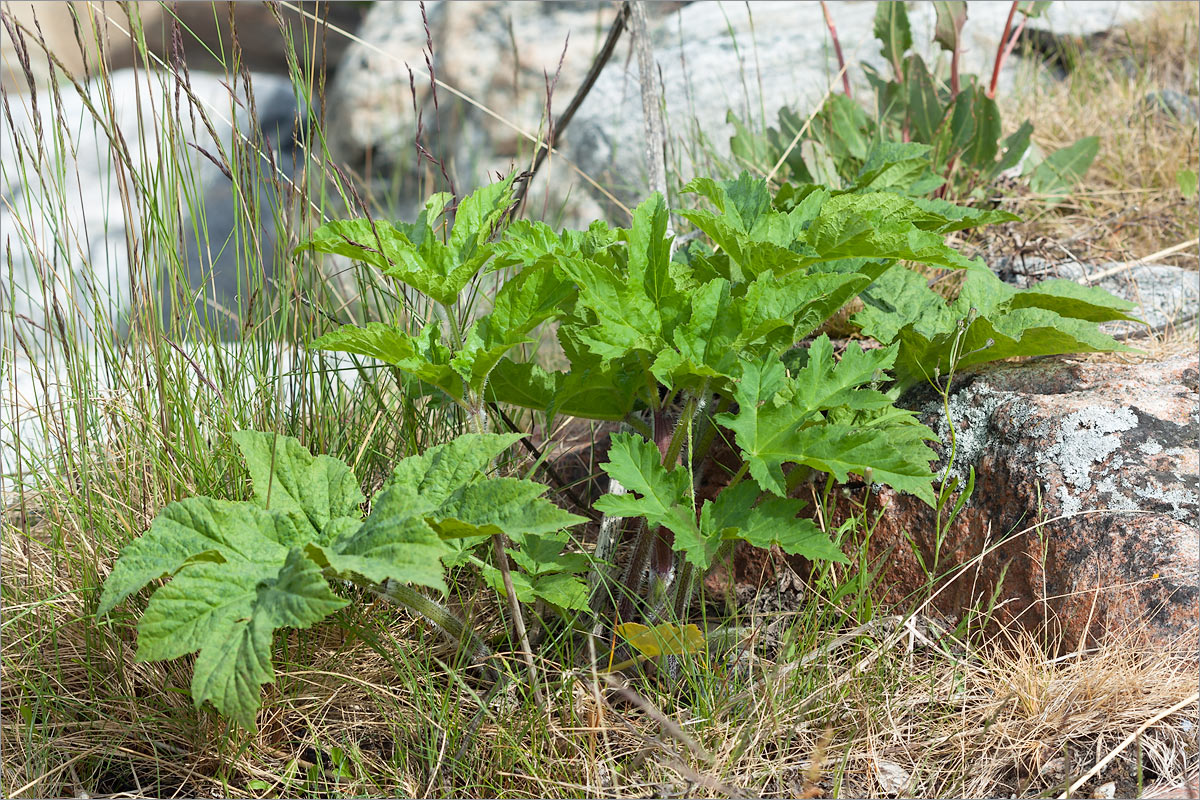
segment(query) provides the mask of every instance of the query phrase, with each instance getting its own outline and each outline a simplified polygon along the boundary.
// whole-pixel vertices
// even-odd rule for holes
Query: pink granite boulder
[[[870,556],[884,564],[879,580],[892,600],[906,599],[926,585],[925,570],[937,556],[940,592],[933,603],[946,613],[961,615],[971,608],[985,607],[995,592],[998,619],[1046,630],[1067,649],[1106,634],[1153,642],[1183,637],[1197,641],[1200,589],[1198,573],[1198,445],[1200,372],[1195,355],[1133,365],[1057,359],[1002,365],[958,380],[949,406],[958,442],[953,474],[962,480],[971,466],[976,476],[974,495],[936,547],[934,511],[915,499],[882,488],[872,492],[872,507],[888,506],[870,541]],[[949,428],[940,399],[930,394],[919,402],[923,420],[948,442]]]

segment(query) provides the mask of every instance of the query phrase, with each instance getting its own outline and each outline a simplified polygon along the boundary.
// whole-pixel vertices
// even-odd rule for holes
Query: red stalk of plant
[[[956,39],[956,45],[953,50],[951,56],[951,67],[950,80],[951,94],[952,98],[957,97],[960,91],[959,60],[961,48],[961,44]]]
[[[1018,0],[1014,0],[1007,18],[1002,36],[998,46],[992,74],[987,95],[988,99],[994,99],[997,90],[999,74],[1003,63],[1011,54],[1028,20],[1028,16],[1024,14],[1010,38],[1009,33],[1012,28],[1012,23],[1019,6]]]
[[[847,97],[852,99],[852,95],[850,83],[842,50],[834,22],[826,3],[821,0],[820,5],[822,9],[827,26],[829,30],[837,58],[840,72],[842,78],[844,90]]]
[[[653,569],[660,577],[665,578],[669,573],[674,562],[673,540],[675,535],[665,527],[659,527],[655,535],[655,543],[652,564]],[[664,408],[653,411],[653,430],[656,444],[663,459],[663,465],[669,469],[674,465],[666,463],[673,435],[672,427],[668,422]]]

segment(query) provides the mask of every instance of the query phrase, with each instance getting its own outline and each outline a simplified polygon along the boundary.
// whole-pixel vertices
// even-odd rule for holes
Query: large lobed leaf
[[[784,498],[787,493],[784,464],[802,464],[844,480],[853,472],[932,501],[931,474],[927,466],[934,454],[917,439],[895,440],[892,424],[857,427],[833,423],[824,410],[869,411],[891,408],[892,400],[868,385],[884,377],[883,372],[895,356],[894,350],[864,352],[853,346],[840,363],[832,367],[832,347],[824,335],[811,346],[805,366],[790,378],[780,360],[769,357],[743,364],[741,377],[734,392],[738,412],[718,415],[715,420],[731,430],[752,477],[764,489]]]
[[[254,502],[262,508],[283,513],[297,526],[296,542],[321,540],[329,522],[342,517],[359,517],[359,507],[365,500],[356,478],[344,462],[326,455],[313,456],[297,439],[273,433],[246,430],[234,432],[232,437],[239,448],[251,477]]]
[[[328,222],[297,248],[297,252],[308,250],[345,256],[373,265],[389,276],[413,288],[445,306],[454,303],[462,291],[492,255],[491,239],[504,215],[511,199],[515,173],[502,181],[481,188],[460,202],[455,213],[454,223],[446,242],[435,230],[435,223],[447,206],[449,197],[441,193],[430,198],[416,223],[396,226],[384,221],[366,219]]]
[[[826,560],[846,563],[846,557],[820,528],[810,519],[803,519],[796,517],[805,504],[802,500],[769,496],[760,498],[763,490],[753,481],[744,481],[723,491],[714,501],[706,502],[701,513],[701,527],[706,533],[707,541],[737,539],[764,549],[777,546],[787,553],[815,560]]]
[[[295,547],[282,557],[196,564],[184,570],[153,596],[139,625],[137,661],[172,659],[199,650],[193,673],[192,694],[197,707],[207,700],[221,713],[253,729],[261,685],[273,681],[271,650],[274,630],[281,627],[306,628],[345,605],[346,601],[333,595],[318,566]]]
[[[523,479],[486,477],[486,473],[495,459],[522,438],[522,434],[464,434],[445,444],[430,448],[421,454],[401,459],[384,487],[398,492],[441,538],[459,538],[504,533],[519,543],[527,536],[550,534],[586,521],[583,517],[565,511],[543,497],[547,486]]]
[[[845,561],[845,557],[829,539],[811,520],[798,519],[797,514],[804,505],[802,501],[768,496],[756,503],[764,492],[756,481],[743,481],[724,490],[715,501],[706,501],[698,514],[692,504],[689,474],[679,466],[669,470],[661,464],[661,455],[653,443],[632,434],[615,434],[610,451],[610,461],[601,465],[608,474],[629,490],[629,494],[603,496],[594,504],[597,509],[614,516],[644,518],[650,526],[664,526],[674,533],[672,548],[684,554],[685,560],[704,571],[710,567],[723,541],[743,540],[759,547],[779,546],[786,552],[814,559]]]
[[[1134,306],[1095,287],[1085,287],[1069,281],[1051,280],[1020,291],[1000,281],[987,266],[972,266],[957,298],[949,303],[929,288],[923,278],[910,270],[893,268],[862,295],[866,307],[852,318],[865,334],[882,342],[898,342],[899,349],[894,370],[897,387],[904,388],[949,372],[951,349],[960,335],[958,369],[1016,356],[1054,355],[1063,353],[1131,350],[1097,328],[1096,322],[1118,320],[1139,321],[1127,313]]]
[[[347,603],[332,593],[324,572],[423,585],[445,592],[442,561],[451,551],[441,538],[504,531],[523,544],[525,558],[550,561],[537,573],[536,594],[562,607],[584,608],[585,588],[567,570],[580,565],[561,553],[561,541],[535,538],[555,536],[561,528],[585,521],[542,499],[545,487],[529,481],[484,478],[488,465],[520,437],[516,435],[470,435],[401,461],[364,522],[357,512],[363,498],[353,474],[341,460],[310,454],[295,438],[245,430],[234,435],[252,476],[253,494],[250,502],[232,502],[197,496],[166,506],[145,534],[126,546],[104,586],[97,613],[104,614],[154,579],[172,578],[154,593],[139,624],[137,659],[144,661],[175,658],[198,650],[191,689],[197,706],[209,700],[218,711],[252,728],[262,685],[273,680],[271,653],[274,630],[283,627],[307,628]]]
[[[698,537],[699,533],[694,511],[690,510],[690,475],[679,466],[669,470],[662,463],[662,455],[654,444],[635,434],[619,433],[612,436],[608,461],[600,467],[631,493],[621,495],[607,494],[595,501],[595,508],[606,514],[623,517],[641,516],[652,526],[664,526],[679,536]]]

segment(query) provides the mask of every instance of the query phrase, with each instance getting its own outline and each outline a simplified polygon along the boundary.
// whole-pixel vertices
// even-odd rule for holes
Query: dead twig
[[[1110,762],[1152,725],[1191,705],[1195,705],[1200,699],[1200,692],[1197,692],[1169,708],[1155,715],[1143,723],[1081,777],[1071,784],[1067,790],[1059,796],[1059,800],[1064,800],[1075,793],[1083,784],[1100,773],[1104,768]]]
[[[629,12],[629,7],[626,2],[621,7],[609,30],[606,40],[597,54],[582,83],[564,111],[551,125],[548,141],[537,145],[538,152],[526,179],[522,183],[517,191],[512,213],[514,215],[518,212],[526,196],[528,189],[542,164],[554,147],[557,139],[566,128],[590,91],[601,72],[610,59],[625,27]]]

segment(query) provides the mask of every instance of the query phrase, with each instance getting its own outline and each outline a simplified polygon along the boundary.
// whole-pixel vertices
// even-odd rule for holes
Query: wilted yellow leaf
[[[678,655],[696,652],[701,649],[706,640],[696,624],[689,624],[683,627],[669,623],[663,623],[652,628],[638,623],[629,622],[618,625],[616,630],[631,646],[644,656],[653,658],[662,655]]]

